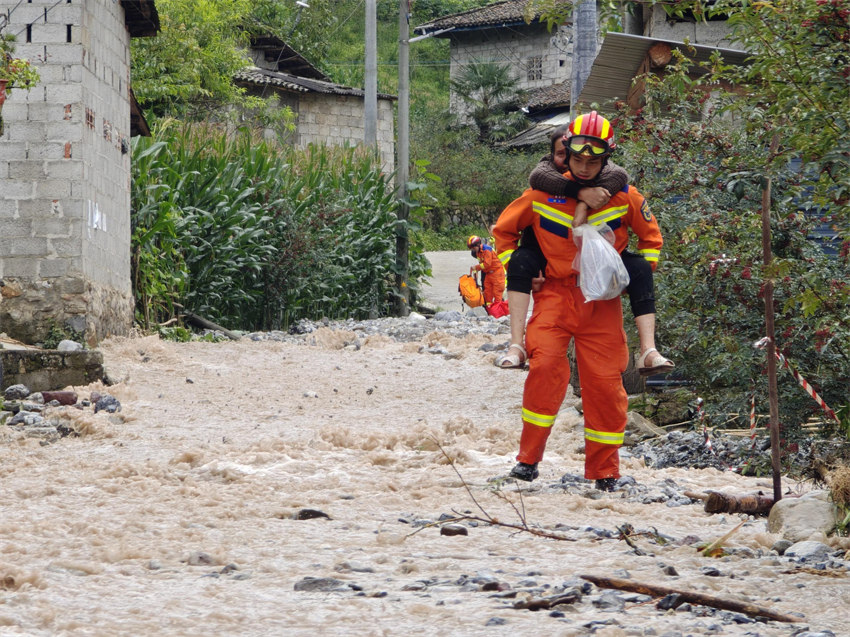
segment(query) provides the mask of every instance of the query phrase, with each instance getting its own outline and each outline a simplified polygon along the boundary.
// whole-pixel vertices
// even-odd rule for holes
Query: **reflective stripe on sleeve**
[[[625,216],[628,210],[628,205],[623,205],[621,206],[616,206],[604,209],[589,216],[588,220],[592,225],[596,226],[600,225],[604,222],[608,222]]]
[[[500,261],[503,265],[506,265],[510,259],[514,251],[512,248],[511,250],[507,250],[503,252],[499,253],[498,257]]]
[[[585,438],[592,441],[603,444],[622,445],[624,441],[624,432],[617,433],[615,432],[604,432],[585,428]]]
[[[656,249],[643,249],[638,251],[647,261],[652,262],[658,262],[660,255],[660,250]]]
[[[538,414],[523,407],[522,412],[522,419],[528,423],[542,427],[552,427],[556,419],[556,415],[548,415]]]

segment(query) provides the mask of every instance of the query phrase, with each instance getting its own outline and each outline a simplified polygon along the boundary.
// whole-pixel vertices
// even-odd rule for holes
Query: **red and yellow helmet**
[[[482,241],[480,237],[476,235],[471,235],[467,241],[467,245],[468,249],[472,249],[474,247],[481,245]]]
[[[577,117],[569,124],[568,131],[564,136],[564,145],[568,152],[591,157],[607,157],[615,148],[613,127],[609,121],[594,110],[588,114],[584,114]]]

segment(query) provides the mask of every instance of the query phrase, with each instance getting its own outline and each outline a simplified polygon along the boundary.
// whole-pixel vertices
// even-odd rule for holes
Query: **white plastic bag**
[[[574,240],[579,249],[574,266],[580,273],[580,286],[586,302],[597,300],[606,300],[615,298],[620,295],[629,283],[629,277],[621,257],[613,246],[614,233],[606,223],[598,227],[584,223],[573,230]]]

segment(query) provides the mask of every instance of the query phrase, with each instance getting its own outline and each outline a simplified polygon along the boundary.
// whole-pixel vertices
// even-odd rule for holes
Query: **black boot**
[[[539,472],[537,469],[537,463],[529,464],[519,462],[510,472],[509,477],[524,481],[531,482],[539,476]]]
[[[595,488],[600,491],[611,492],[615,490],[617,483],[617,478],[609,477],[608,478],[598,479],[595,482]]]

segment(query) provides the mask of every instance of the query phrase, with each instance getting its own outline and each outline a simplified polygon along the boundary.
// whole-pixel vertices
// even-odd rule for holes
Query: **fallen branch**
[[[744,525],[745,521],[742,521],[723,536],[702,549],[702,555],[708,557],[714,557],[713,552],[720,547],[730,538]]]
[[[240,340],[241,336],[211,321],[184,309],[181,305],[175,303],[175,306],[179,307],[181,314],[185,319],[188,322],[202,328],[219,331],[232,340]]]
[[[472,520],[496,526],[507,528],[545,538],[564,541],[577,541],[576,539],[530,527],[525,520],[525,514],[521,491],[519,493],[522,511],[508,498],[500,493],[496,494],[513,508],[521,523],[515,523],[503,522],[489,514],[478,501],[464,478],[456,466],[453,460],[437,439],[431,437],[433,441],[447,460],[457,475],[475,505],[481,512],[482,516],[462,514],[452,509],[457,517],[430,523],[404,536],[409,537],[416,534],[422,529],[441,525],[446,523],[467,520]]]
[[[804,621],[798,617],[782,613],[750,603],[727,599],[691,591],[678,590],[660,585],[648,584],[617,578],[604,577],[589,575],[580,575],[581,578],[591,582],[599,587],[628,591],[658,597],[664,597],[668,595],[678,595],[680,601],[741,613],[754,617],[762,617],[767,619],[790,623]]]

